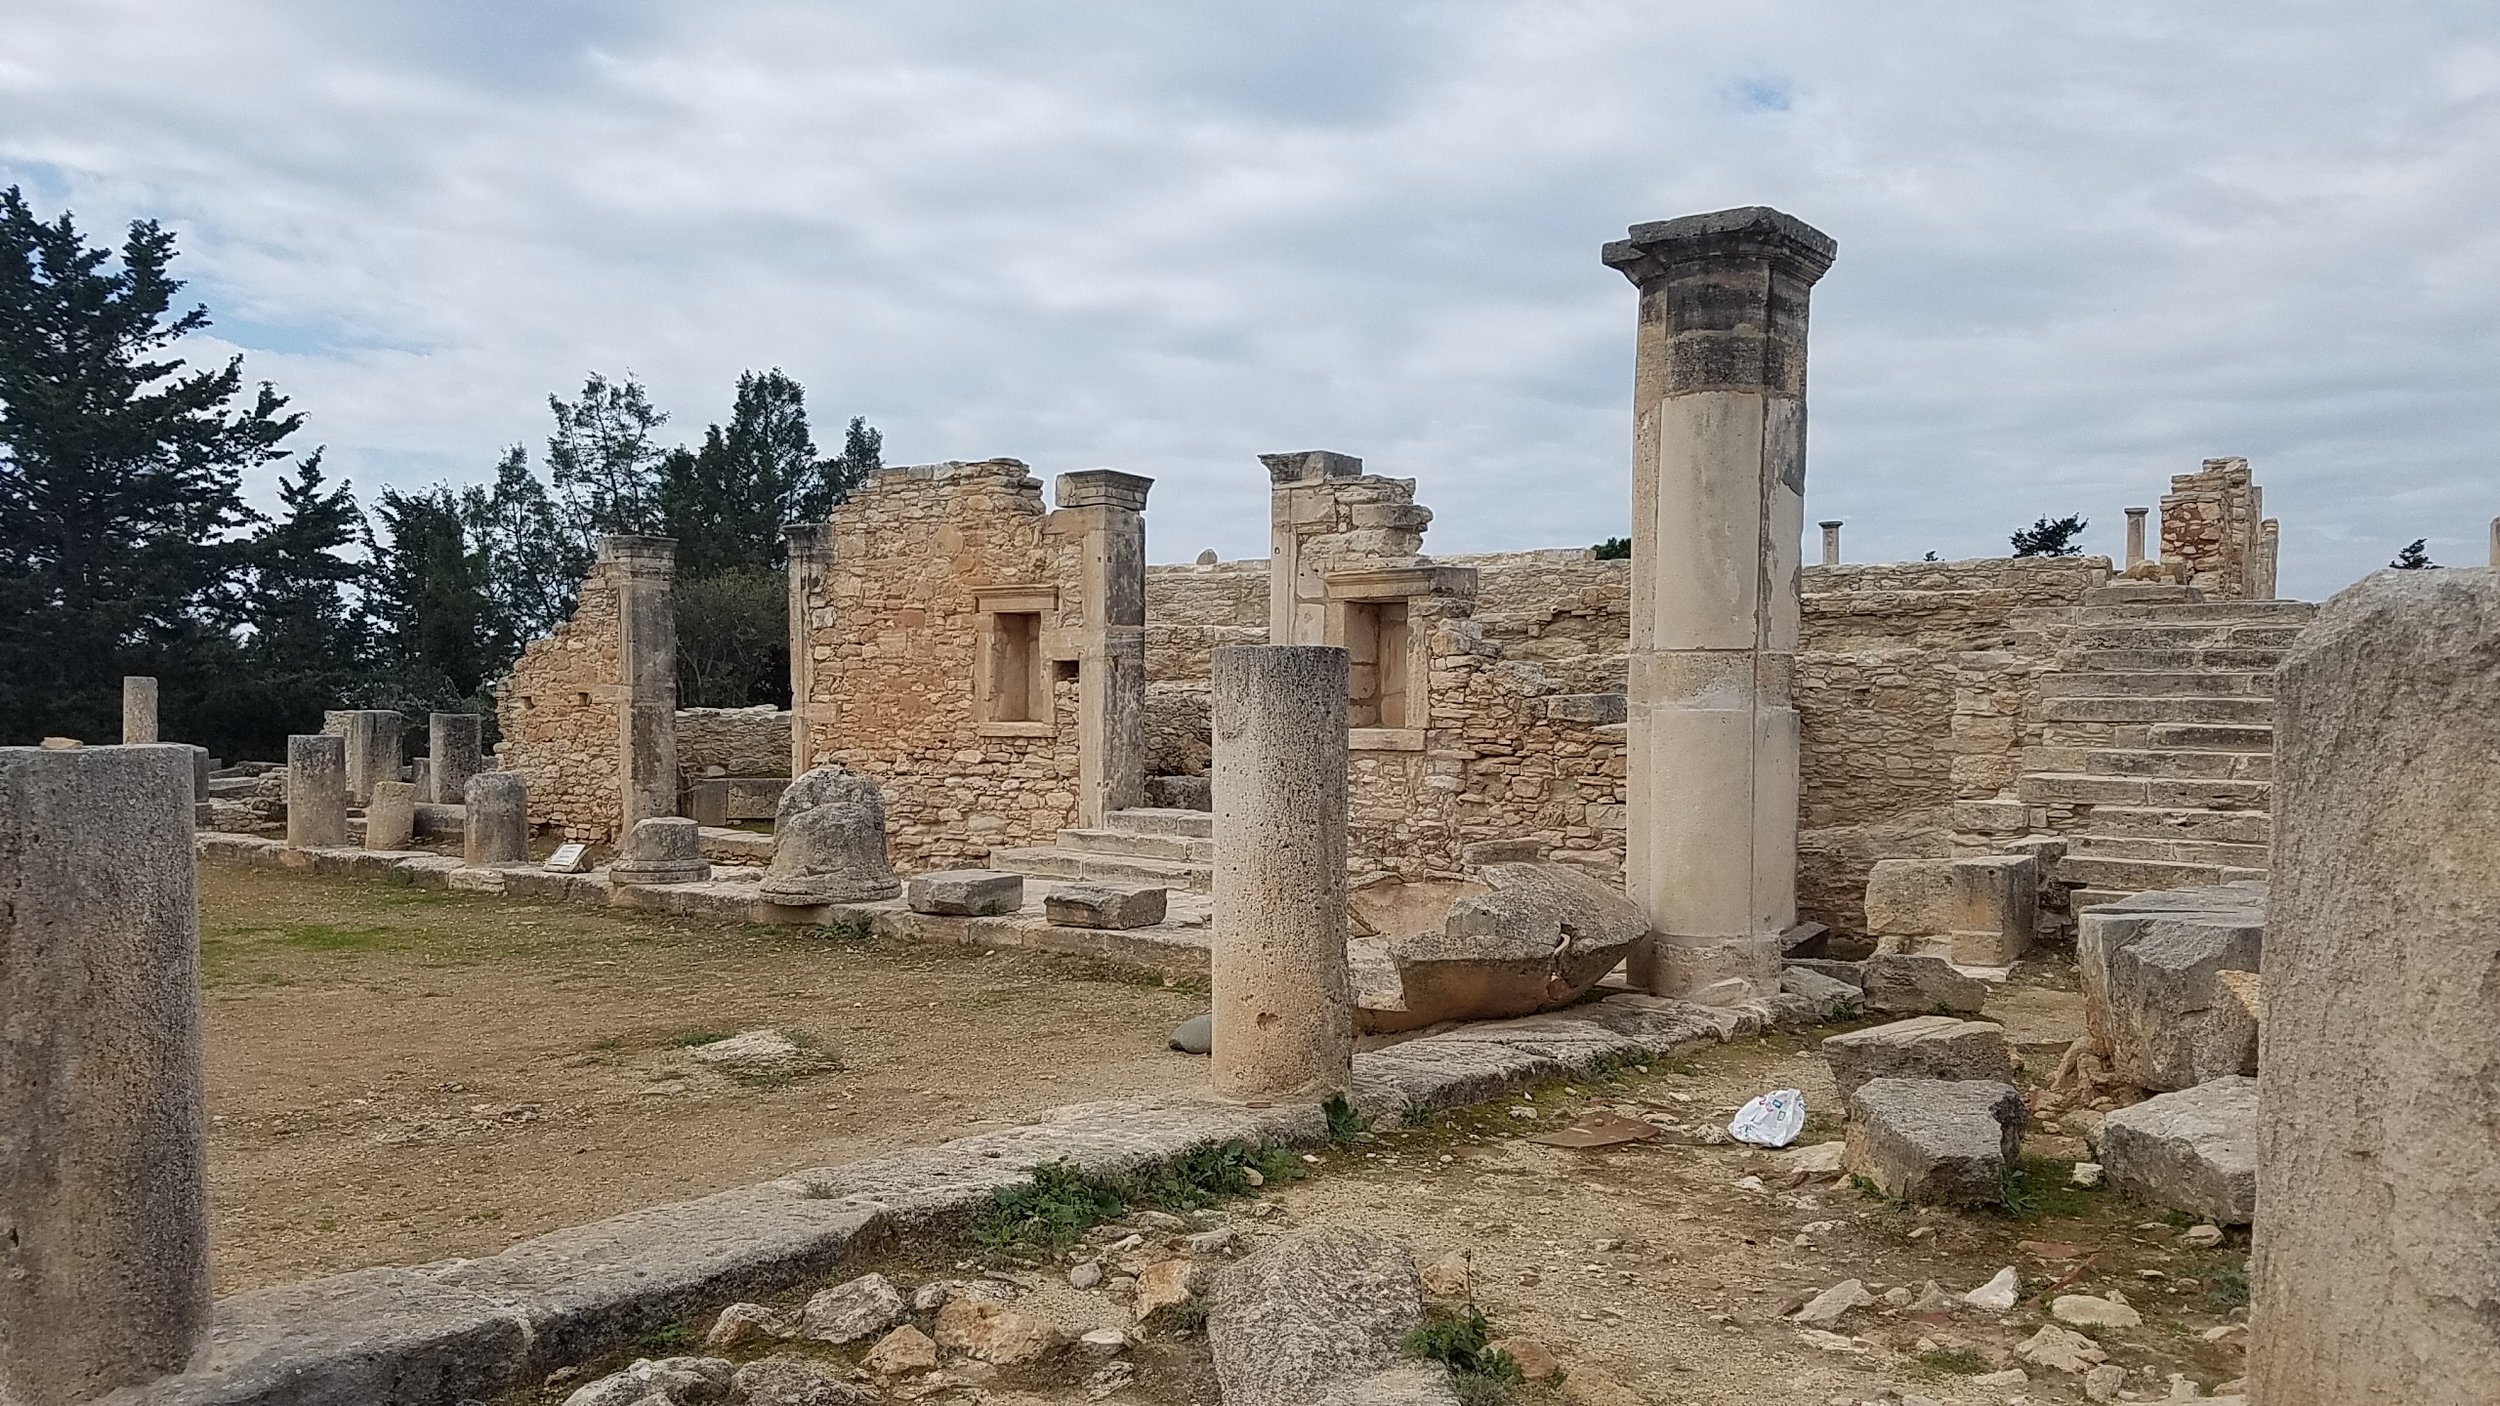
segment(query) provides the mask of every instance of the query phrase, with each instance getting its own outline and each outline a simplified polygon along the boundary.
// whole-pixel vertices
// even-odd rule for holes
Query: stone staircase
[[[1000,849],[989,855],[989,867],[1043,879],[1098,881],[1113,884],[1153,884],[1191,893],[1211,893],[1214,855],[1213,816],[1210,811],[1143,807],[1112,812],[1100,828],[1061,829],[1052,846]]]
[[[2041,745],[2027,750],[2017,789],[2035,831],[2059,835],[2068,845],[2053,877],[2078,887],[2072,899],[2077,908],[2135,893],[2265,877],[2269,861],[2273,670],[2316,607],[2296,601],[2201,601],[2191,599],[2079,606],[2059,657],[2059,671],[2041,679]]]

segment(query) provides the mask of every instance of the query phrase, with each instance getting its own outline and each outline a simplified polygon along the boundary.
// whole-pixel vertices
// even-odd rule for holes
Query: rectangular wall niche
[[[975,592],[978,624],[978,648],[975,679],[976,719],[983,736],[1049,736],[1054,730],[1051,677],[1045,642],[1048,619],[1057,609],[1057,588],[1048,586],[984,588]]]
[[[1349,602],[1346,607],[1344,644],[1349,654],[1349,725],[1355,728],[1407,728],[1408,724],[1408,606],[1404,600]]]

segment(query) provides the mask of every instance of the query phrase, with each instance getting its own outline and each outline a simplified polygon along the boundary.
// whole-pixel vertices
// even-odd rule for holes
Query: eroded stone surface
[[[1866,1010],[1871,1012],[1909,1014],[1953,1013],[1968,1014],[1981,1011],[1987,990],[1986,982],[1960,974],[1944,956],[1879,952],[1863,965]]]
[[[2218,1077],[2257,1073],[2258,1022],[2222,974],[2257,971],[2265,934],[2266,885],[2257,881],[2153,892],[2087,909],[2081,916],[2077,945],[2078,974],[2085,998],[2087,1033],[2118,1079],[2151,1090],[2182,1090]]]
[[[2097,1150],[2103,1173],[2114,1185],[2154,1204],[2207,1217],[2220,1224],[2248,1224],[2256,1210],[2259,1082],[2243,1076],[2225,1076],[2186,1090],[2171,1092],[2109,1114],[2102,1122]]]
[[[2027,1114],[2019,1094],[2011,1085],[1993,1081],[1953,1081],[1880,1077],[1859,1087],[1849,1097],[1850,1118],[1843,1161],[1851,1172],[1869,1178],[1884,1194],[1906,1201],[1976,1206],[2000,1201],[2005,1173],[2013,1165]]]
[[[1648,931],[1647,919],[1620,894],[1570,866],[1540,863],[1493,863],[1479,871],[1484,892],[1455,895],[1441,924],[1386,934],[1388,950],[1398,976],[1405,1029],[1451,1019],[1499,1019],[1529,1014],[1574,1002],[1618,963]]]
[[[1167,890],[1160,887],[1121,888],[1104,885],[1064,885],[1045,896],[1045,915],[1053,925],[1096,929],[1123,930],[1149,926],[1163,921],[1167,912]]]
[[[872,901],[894,897],[902,888],[886,858],[885,809],[877,783],[836,765],[821,766],[794,780],[783,794],[776,814],[774,857],[759,891],[763,900],[788,907]]]
[[[1217,1274],[1209,1294],[1207,1333],[1222,1397],[1228,1406],[1305,1406],[1373,1400],[1455,1401],[1443,1378],[1439,1395],[1365,1396],[1362,1392],[1429,1391],[1430,1379],[1408,1375],[1371,1386],[1370,1379],[1405,1367],[1398,1344],[1422,1319],[1422,1298],[1412,1257],[1403,1246],[1381,1237],[1339,1227],[1314,1227],[1278,1241]]]
[[[2016,1064],[2002,1026],[1990,1022],[1965,1020],[1951,1016],[1923,1016],[1824,1038],[1820,1045],[1843,1099],[1870,1080],[1886,1077],[2014,1082]]]
[[[986,916],[1014,913],[1023,906],[1024,876],[989,870],[952,870],[913,875],[905,885],[906,904],[913,912],[952,916]]]
[[[704,882],[711,877],[711,865],[702,857],[699,827],[694,820],[680,817],[652,817],[637,821],[628,833],[621,854],[607,867],[611,881],[620,884],[670,884]]]

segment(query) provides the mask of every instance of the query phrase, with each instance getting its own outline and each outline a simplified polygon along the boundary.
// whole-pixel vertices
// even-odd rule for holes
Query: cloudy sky
[[[2085,513],[2094,550],[2116,551],[2122,514],[2207,455],[2248,455],[2282,525],[2285,592],[2317,598],[2425,536],[2437,560],[2479,564],[2500,495],[2500,18],[2490,0],[1697,4],[1676,0],[792,3],[458,0],[388,5],[0,0],[0,179],[103,236],[142,216],[180,231],[183,271],[252,375],[277,382],[358,488],[484,476],[504,444],[544,440],[547,396],[595,369],[640,376],[686,437],[723,415],[738,371],[778,364],[806,384],[821,432],[857,412],[884,429],[889,462],[1013,455],[1045,474],[1102,464],[1154,475],[1154,558],[1264,553],[1263,450],[1333,447],[1420,483],[1443,552],[1583,544],[1625,530],[1632,292],[1596,255],[1628,223],[1740,204],[1776,204],[1834,235],[1842,253],[1815,296],[1808,518],[1846,518],[1851,559],[1990,554],[2039,514]]]

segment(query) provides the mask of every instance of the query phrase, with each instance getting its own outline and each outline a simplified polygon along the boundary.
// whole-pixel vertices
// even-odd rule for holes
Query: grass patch
[[[720,1042],[731,1038],[731,1032],[707,1031],[692,1031],[673,1036],[666,1043],[671,1048],[695,1048]]]
[[[1436,1311],[1401,1341],[1401,1348],[1408,1356],[1440,1363],[1447,1370],[1454,1391],[1468,1406],[1497,1406],[1512,1399],[1512,1389],[1525,1383],[1522,1367],[1510,1355],[1490,1346],[1491,1328],[1483,1313],[1472,1303],[1455,1312]]]
[[[1074,1244],[1091,1227],[1120,1214],[1128,1207],[1124,1188],[1062,1160],[1032,1167],[1030,1182],[993,1192],[991,1203],[971,1229],[972,1240],[991,1251],[1025,1248],[1056,1251]]]
[[[2220,1312],[2247,1305],[2250,1301],[2250,1288],[2248,1276],[2244,1268],[2226,1267],[2214,1271],[2206,1277],[2207,1284],[2205,1298],[2208,1304]]]
[[[312,952],[349,953],[382,950],[397,946],[404,933],[382,926],[306,923],[289,925],[277,930],[278,940],[285,945]]]
[[[2001,1187],[1998,1209],[2008,1217],[2028,1224],[2052,1217],[2079,1218],[2088,1215],[2093,1207],[2088,1193],[2072,1185],[2070,1165],[2053,1159],[2025,1156],[2008,1169]]]
[[[1965,1347],[1933,1348],[1913,1355],[1914,1370],[1925,1376],[1932,1377],[1977,1375],[1989,1371],[1989,1363],[1978,1353]]]
[[[1323,1105],[1329,1142],[1342,1144],[1367,1137],[1371,1129],[1371,1120],[1354,1109],[1342,1093],[1330,1095]]]
[[[1255,1148],[1239,1139],[1197,1149],[1132,1182],[1132,1195],[1136,1201],[1176,1211],[1192,1211],[1207,1208],[1267,1185],[1278,1185],[1300,1178],[1303,1164],[1283,1149]]]
[[[1847,1179],[1850,1187],[1864,1197],[1889,1205],[1901,1204],[1898,1200],[1885,1191],[1871,1179],[1862,1174],[1852,1172]]]
[[[642,1354],[653,1357],[677,1356],[696,1344],[697,1338],[691,1327],[682,1323],[671,1323],[644,1332],[635,1339],[636,1350]]]

